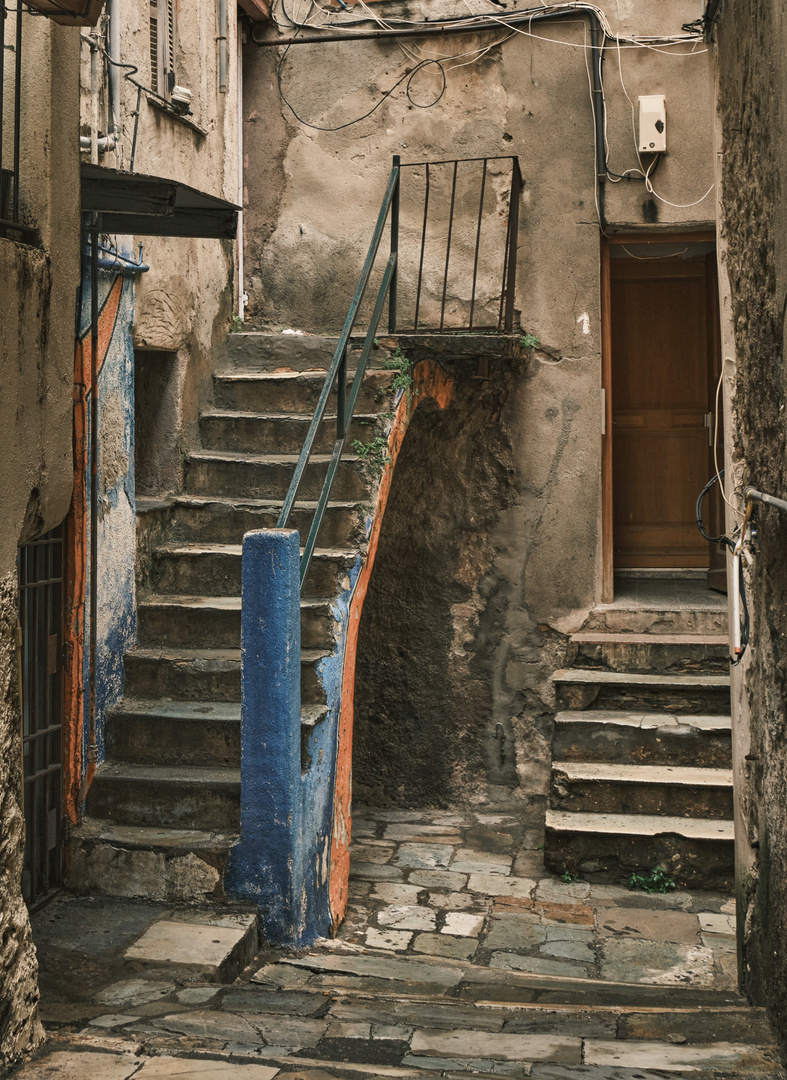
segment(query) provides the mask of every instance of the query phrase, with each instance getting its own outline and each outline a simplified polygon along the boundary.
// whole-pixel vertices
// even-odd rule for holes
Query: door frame
[[[614,597],[613,475],[612,400],[613,390],[612,379],[610,247],[614,245],[626,245],[700,243],[718,243],[715,228],[696,230],[663,232],[659,231],[620,233],[600,236],[600,270],[601,330],[602,360],[601,383],[603,399],[603,416],[601,466],[601,541],[602,563],[600,604],[613,603]]]

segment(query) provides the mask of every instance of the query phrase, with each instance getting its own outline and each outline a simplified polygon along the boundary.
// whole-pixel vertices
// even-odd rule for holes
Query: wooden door
[[[636,259],[610,259],[611,321],[612,447],[614,567],[708,568],[708,546],[696,527],[695,501],[710,475],[709,437],[705,419],[709,409],[709,381],[708,284],[705,258]]]

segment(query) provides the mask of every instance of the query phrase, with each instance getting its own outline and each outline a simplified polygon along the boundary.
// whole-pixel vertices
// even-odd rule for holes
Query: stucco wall
[[[3,306],[0,321],[0,358],[3,374],[3,393],[0,400],[3,466],[0,479],[0,799],[0,1066],[15,1060],[43,1037],[37,1018],[37,969],[27,913],[19,891],[24,840],[20,796],[20,728],[14,637],[18,616],[16,568],[17,545],[60,523],[68,510],[72,487],[72,422],[75,283],[79,275],[78,134],[78,30],[51,26],[45,19],[23,16],[23,63],[20,174],[20,198],[23,223],[39,230],[43,247],[39,249],[0,238],[0,294]]]
[[[392,40],[293,46],[288,50],[246,45],[244,102],[246,275],[252,318],[262,326],[334,331],[344,320],[394,154],[405,162],[517,154],[523,172],[516,304],[523,329],[540,340],[523,372],[505,372],[488,425],[479,424],[489,392],[472,379],[444,416],[421,415],[406,437],[367,598],[358,648],[355,792],[402,803],[487,802],[502,806],[542,803],[548,779],[553,670],[560,664],[566,634],[580,627],[599,595],[601,467],[601,350],[599,232],[594,185],[594,132],[584,45],[590,40],[587,25],[578,15],[567,21],[537,23],[498,45],[504,30],[420,40],[421,56],[448,55],[445,93],[432,108],[417,108],[400,85],[366,120],[330,133],[299,123],[279,95],[278,80],[298,116],[314,125],[337,127],[367,112],[413,63]],[[604,66],[610,169],[618,173],[636,167],[630,98],[659,92],[666,95],[668,152],[653,177],[654,190],[675,206],[653,199],[640,180],[606,184],[607,227],[617,231],[706,225],[714,221],[712,130],[708,62],[703,43],[657,50],[606,45]],[[698,0],[641,3],[603,2],[613,33],[675,33],[703,12]],[[430,17],[466,14],[464,4],[375,5],[381,16]],[[467,298],[472,272],[472,249],[457,249],[446,309]],[[441,88],[432,64],[411,83],[411,96],[423,104]],[[431,766],[440,750],[440,773],[411,785],[414,746]],[[417,267],[403,265],[400,302],[404,308]],[[484,283],[492,271],[482,254],[478,278]],[[426,285],[432,299],[442,282]]]
[[[784,313],[787,300],[787,224],[783,170],[787,144],[785,84],[787,79],[787,9],[784,3],[727,1],[715,31],[720,130],[721,220],[729,290],[730,330],[726,354],[736,361],[728,458],[745,483],[783,498],[787,495],[787,428],[784,415],[785,392]],[[736,750],[738,903],[742,948],[741,978],[744,988],[754,1000],[767,1003],[783,1041],[787,1030],[787,819],[784,808],[787,762],[784,735],[787,724],[787,672],[784,643],[787,632],[787,517],[762,507],[756,513],[758,530],[757,551],[751,575],[752,639],[744,669],[734,672],[734,725]]]
[[[227,90],[222,92],[219,85],[219,5],[176,3],[175,68],[177,83],[191,90],[191,113],[183,118],[157,104],[155,95],[142,91],[133,170],[138,173],[171,178],[237,204],[239,199],[237,125],[238,99],[237,24],[230,4],[227,29]],[[133,240],[144,244],[144,260],[151,270],[136,282],[134,346],[179,355],[176,385],[167,382],[171,372],[162,373],[160,393],[174,392],[176,406],[174,435],[182,448],[194,434],[200,396],[208,392],[211,352],[227,333],[232,313],[236,280],[234,243],[227,241],[140,237]],[[152,83],[149,40],[150,5],[144,0],[121,3],[120,61],[138,66],[134,78],[149,88]],[[116,148],[99,155],[99,165],[130,170],[138,88],[122,77],[120,81],[119,136]],[[81,135],[90,136],[93,114],[90,45],[83,39],[81,75],[82,86]],[[98,132],[102,137],[112,126],[106,61],[99,59]],[[103,46],[108,45],[105,16],[97,27]],[[123,248],[131,244],[130,238],[109,238]],[[167,477],[177,485],[180,475],[170,467]]]

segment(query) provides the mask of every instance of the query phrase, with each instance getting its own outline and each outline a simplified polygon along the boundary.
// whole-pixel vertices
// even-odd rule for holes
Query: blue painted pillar
[[[304,859],[302,829],[301,736],[301,673],[299,536],[296,530],[271,529],[247,533],[243,540],[241,652],[242,679],[241,752],[241,839],[232,851],[225,882],[229,894],[255,903],[260,910],[268,943],[300,945],[305,935]]]

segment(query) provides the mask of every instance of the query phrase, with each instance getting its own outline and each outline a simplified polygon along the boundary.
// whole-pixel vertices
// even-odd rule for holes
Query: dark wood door
[[[709,435],[705,417],[709,410],[710,356],[713,350],[709,335],[709,283],[705,257],[658,259],[612,259],[610,263],[614,565],[620,568],[653,567],[709,567],[709,548],[696,527],[695,501],[711,474]]]

